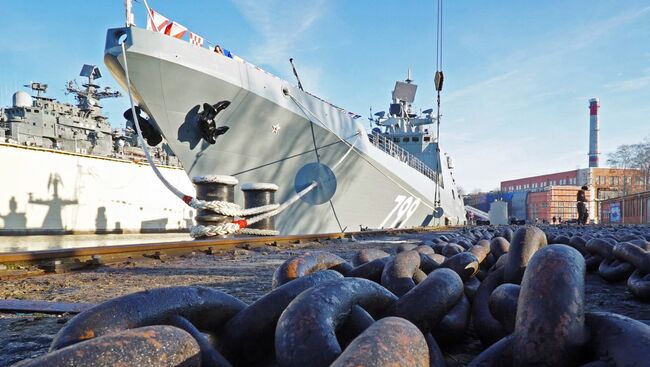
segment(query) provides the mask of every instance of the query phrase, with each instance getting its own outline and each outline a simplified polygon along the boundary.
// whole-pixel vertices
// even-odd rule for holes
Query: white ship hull
[[[330,202],[315,206],[305,200],[297,202],[276,218],[277,229],[284,234],[336,232],[342,230],[358,230],[360,226],[374,228],[410,227],[425,225],[456,225],[464,223],[464,209],[450,171],[443,166],[440,174],[441,186],[437,197],[444,212],[440,217],[434,217],[436,183],[422,173],[372,145],[363,126],[344,111],[298,89],[288,83],[249,64],[239,62],[170,37],[136,28],[110,29],[107,38],[105,62],[110,70],[126,90],[122,52],[116,40],[127,33],[127,60],[135,98],[140,106],[151,115],[190,177],[217,174],[233,175],[243,182],[272,182],[281,187],[275,197],[280,203],[297,192],[294,182],[300,169],[318,160],[334,170],[336,177],[336,191]],[[229,126],[230,130],[211,145],[202,140],[195,125],[196,113],[203,103],[213,104],[221,101],[229,101],[231,105],[217,116],[216,124]],[[241,204],[241,195],[236,194],[236,201]],[[354,147],[346,157],[351,143]],[[288,91],[295,100],[282,91]]]
[[[185,231],[191,226],[195,211],[166,191],[147,165],[124,160],[92,156],[32,147],[0,143],[0,167],[3,173],[0,182],[0,235],[91,233],[123,233]],[[164,175],[177,186],[188,192],[194,189],[183,170],[176,168],[161,168]]]

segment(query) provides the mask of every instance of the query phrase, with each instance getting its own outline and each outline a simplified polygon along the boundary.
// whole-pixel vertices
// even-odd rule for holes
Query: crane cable
[[[442,167],[440,145],[440,131],[441,105],[440,96],[444,79],[444,75],[442,71],[443,57],[443,43],[442,20],[443,7],[442,0],[438,0],[437,5],[437,24],[436,47],[436,66],[435,83],[437,107],[436,128],[436,152],[437,159],[436,180],[436,184],[434,192],[434,205],[437,211],[440,206],[440,182],[439,178]]]

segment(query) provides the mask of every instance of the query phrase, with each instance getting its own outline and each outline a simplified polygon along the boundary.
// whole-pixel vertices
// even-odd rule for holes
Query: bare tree
[[[635,155],[635,148],[633,144],[625,144],[617,147],[616,151],[612,153],[608,154],[607,163],[611,166],[623,169],[623,183],[621,195],[628,195],[628,190],[626,177],[627,173],[627,169],[632,168]]]
[[[650,183],[650,136],[644,139],[644,141],[638,144],[635,144],[635,151],[634,158],[632,163],[635,167],[640,168],[643,172],[643,180],[644,190],[648,190]]]
[[[650,136],[639,143],[635,144],[627,144],[621,145],[612,153],[608,154],[607,163],[614,167],[620,168],[624,170],[623,189],[623,195],[627,194],[629,190],[628,183],[625,178],[627,169],[634,168],[642,170],[643,180],[643,189],[647,190],[650,183]],[[634,185],[639,183],[632,182],[633,186]]]

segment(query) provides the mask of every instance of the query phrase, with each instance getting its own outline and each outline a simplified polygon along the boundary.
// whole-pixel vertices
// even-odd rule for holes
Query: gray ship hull
[[[296,194],[295,179],[298,171],[306,165],[318,161],[333,169],[336,176],[336,191],[330,202],[314,205],[303,200],[294,204],[276,218],[276,228],[284,234],[336,232],[343,230],[356,230],[360,227],[379,228],[409,227],[427,225],[458,225],[464,222],[464,210],[449,170],[442,166],[439,200],[445,214],[438,218],[434,216],[435,182],[413,168],[372,145],[363,126],[349,116],[347,112],[300,90],[286,82],[252,65],[234,60],[170,37],[136,28],[109,29],[104,62],[126,91],[122,50],[117,40],[126,33],[126,58],[136,101],[153,119],[190,177],[216,174],[233,175],[243,182],[272,182],[280,187],[275,199],[281,202]],[[202,140],[194,121],[201,105],[205,103],[213,104],[227,100],[231,104],[216,117],[217,126],[226,125],[231,129],[212,146]],[[242,197],[237,192],[235,200],[242,205]]]
[[[127,160],[73,153],[28,146],[0,143],[0,166],[7,174],[3,176],[0,186],[0,235],[27,235],[131,233],[164,232],[187,232],[192,223],[192,219],[196,212],[164,189],[148,166]],[[161,167],[161,171],[177,186],[187,191],[193,190],[192,185],[181,169]]]

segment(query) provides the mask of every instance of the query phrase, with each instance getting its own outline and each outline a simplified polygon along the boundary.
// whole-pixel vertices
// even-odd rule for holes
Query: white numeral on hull
[[[415,199],[410,196],[398,195],[394,200],[396,204],[389,214],[386,217],[379,226],[381,228],[402,228],[405,224],[416,211],[421,202],[419,198]],[[392,219],[391,224],[387,226],[384,226]]]

